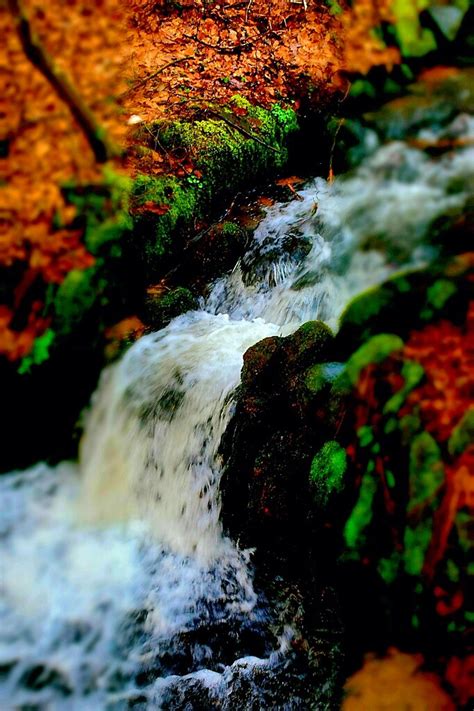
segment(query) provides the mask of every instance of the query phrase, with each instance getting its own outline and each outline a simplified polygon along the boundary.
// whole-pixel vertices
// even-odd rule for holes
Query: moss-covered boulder
[[[151,129],[159,138],[161,145],[168,151],[182,151],[194,170],[183,180],[198,189],[202,197],[208,200],[233,192],[268,175],[269,171],[281,168],[288,159],[287,141],[290,135],[296,131],[298,126],[294,110],[275,105],[269,110],[253,105],[242,97],[236,96],[225,106],[203,106],[200,110],[201,116],[194,121],[177,121],[155,125]]]
[[[314,449],[318,441],[322,444],[336,432],[336,412],[332,418],[327,407],[327,391],[314,391],[307,385],[307,372],[315,363],[333,360],[333,334],[322,322],[308,322],[289,337],[269,337],[246,351],[235,414],[225,436],[224,447],[227,462],[222,481],[223,515],[225,525],[233,536],[240,539],[245,545],[257,546],[258,556],[270,556],[277,565],[297,567],[300,554],[304,556],[307,524],[311,527],[311,497],[308,473]]]
[[[470,273],[473,267],[472,253],[467,253],[436,262],[428,267],[398,274],[380,285],[369,289],[353,299],[345,309],[340,319],[340,328],[337,335],[337,350],[346,358],[358,346],[364,343],[372,336],[378,333],[390,332],[404,338],[409,334],[412,329],[442,317],[459,324],[465,322],[471,290]]]
[[[147,315],[147,321],[153,329],[158,330],[164,327],[175,317],[188,311],[196,310],[198,303],[196,298],[190,290],[184,287],[178,287],[156,296],[151,289],[146,303]]]

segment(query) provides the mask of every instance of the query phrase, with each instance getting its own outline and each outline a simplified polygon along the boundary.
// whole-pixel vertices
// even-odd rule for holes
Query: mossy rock
[[[146,307],[147,319],[149,324],[152,328],[157,330],[162,328],[170,322],[174,318],[188,311],[196,310],[198,304],[197,299],[190,290],[184,287],[177,287],[158,297],[151,296],[147,300]]]
[[[290,336],[286,337],[283,341],[283,348],[285,349],[291,367],[296,367],[301,370],[312,363],[327,360],[330,348],[334,339],[334,335],[329,327],[321,321],[310,321],[302,325]]]
[[[241,374],[241,383],[244,388],[250,386],[271,376],[270,369],[274,369],[281,353],[282,339],[283,338],[272,336],[261,340],[245,352],[243,360],[243,366]]]
[[[333,440],[325,443],[321,449],[317,452],[313,459],[310,470],[310,480],[312,485],[313,495],[317,506],[324,510],[328,505],[333,495],[340,494],[344,488],[344,477],[347,467],[347,456],[344,448],[337,442]]]
[[[213,225],[191,240],[186,247],[179,270],[179,274],[190,283],[202,288],[214,279],[233,268],[244,252],[248,242],[249,232],[234,222],[224,221]]]
[[[372,337],[355,351],[346,362],[344,370],[341,374],[336,384],[341,383],[342,388],[347,384],[348,387],[356,385],[363,370],[368,366],[382,363],[386,359],[393,354],[402,350],[404,346],[403,340],[394,334],[381,333]]]
[[[184,179],[199,192],[200,196],[206,200],[234,192],[250,182],[263,178],[269,171],[281,168],[289,158],[286,143],[289,136],[297,130],[298,126],[295,111],[275,105],[269,110],[254,106],[241,96],[234,96],[226,107],[204,107],[202,111],[207,117],[193,121],[177,121],[155,125],[151,130],[159,133],[161,146],[170,151],[183,150],[198,170],[199,177],[191,175]]]
[[[183,182],[172,176],[161,176],[155,177],[140,175],[134,181],[131,199],[131,205],[134,223],[134,227],[128,251],[134,255],[143,272],[144,282],[156,280],[169,268],[184,245],[185,236],[192,226],[194,217],[199,217],[200,212],[198,195],[192,187],[187,187]]]
[[[378,286],[371,288],[354,298],[345,309],[340,318],[340,327],[336,337],[336,351],[340,357],[347,358],[354,349],[367,341],[372,335],[389,331],[405,339],[411,330],[441,318],[446,318],[460,324],[464,321],[470,297],[470,285],[469,276],[473,268],[470,254],[454,256],[428,267],[399,273]]]

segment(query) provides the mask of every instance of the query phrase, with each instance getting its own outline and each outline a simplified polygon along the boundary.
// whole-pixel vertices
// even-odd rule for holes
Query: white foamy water
[[[473,148],[467,148],[433,159],[399,142],[380,147],[352,174],[330,185],[318,178],[299,192],[300,199],[271,207],[256,232],[252,246],[233,271],[211,286],[200,311],[181,316],[160,332],[143,337],[118,363],[104,371],[87,418],[79,465],[64,463],[53,469],[42,465],[0,478],[0,534],[3,545],[0,574],[0,709],[46,710],[223,708],[260,708],[306,708],[299,697],[285,692],[276,702],[267,680],[285,672],[292,630],[274,639],[266,610],[253,591],[249,554],[224,537],[219,520],[219,444],[232,412],[232,394],[239,381],[244,351],[265,336],[289,333],[305,321],[319,318],[336,328],[338,316],[351,297],[401,268],[430,259],[431,251],[422,244],[430,225],[439,215],[461,210],[473,186]]]

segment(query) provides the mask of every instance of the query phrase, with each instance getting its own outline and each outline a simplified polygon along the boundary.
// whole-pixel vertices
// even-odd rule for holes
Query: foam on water
[[[267,336],[288,333],[307,320],[321,318],[333,326],[350,297],[380,281],[402,267],[418,265],[432,255],[422,244],[433,221],[443,214],[461,211],[474,183],[473,149],[468,147],[435,159],[399,142],[380,147],[354,172],[330,185],[319,178],[309,184],[290,203],[271,206],[255,234],[253,244],[234,270],[211,286],[200,311],[182,316],[158,333],[145,336],[103,374],[87,418],[79,465],[65,463],[52,470],[44,465],[0,478],[0,534],[3,545],[0,576],[0,707],[18,709],[34,703],[38,709],[185,708],[188,702],[199,707],[235,708],[234,693],[252,708],[305,708],[296,691],[270,690],[271,677],[287,679],[291,629],[276,639],[268,612],[253,590],[249,554],[224,537],[219,520],[219,444],[232,412],[232,398],[247,347]],[[472,131],[472,120],[460,117],[452,131]]]

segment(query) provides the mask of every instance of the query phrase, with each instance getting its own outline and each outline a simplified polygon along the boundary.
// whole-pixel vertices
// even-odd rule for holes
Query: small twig
[[[250,10],[253,3],[253,0],[248,0],[248,2],[245,13],[245,22],[248,23]]]
[[[240,125],[232,121],[219,112],[212,109],[208,107],[207,111],[222,120],[230,126],[239,131],[246,136],[251,139],[252,139],[271,150],[277,153],[280,151],[273,146],[264,141],[264,140],[248,131]]]
[[[190,60],[195,58],[194,55],[173,59],[152,73],[143,78],[135,83],[120,95],[117,99],[121,99],[126,96],[131,92],[136,90],[145,84],[149,81],[157,76],[169,67],[184,61]]]
[[[203,46],[213,49],[222,54],[237,54],[242,51],[247,51],[253,47],[255,43],[263,38],[271,32],[273,31],[269,29],[255,37],[239,44],[228,46],[215,45],[202,40],[196,36],[185,34],[183,34],[183,37],[194,41]]]
[[[329,167],[328,182],[331,183],[334,181],[333,163],[333,159],[338,135],[343,125],[344,125],[345,119],[341,118],[338,123],[337,127],[334,133],[333,141],[330,152]]]
[[[226,10],[232,8],[246,5],[247,1],[248,0],[237,0],[239,1],[233,3],[227,4],[222,7],[223,10]]]

